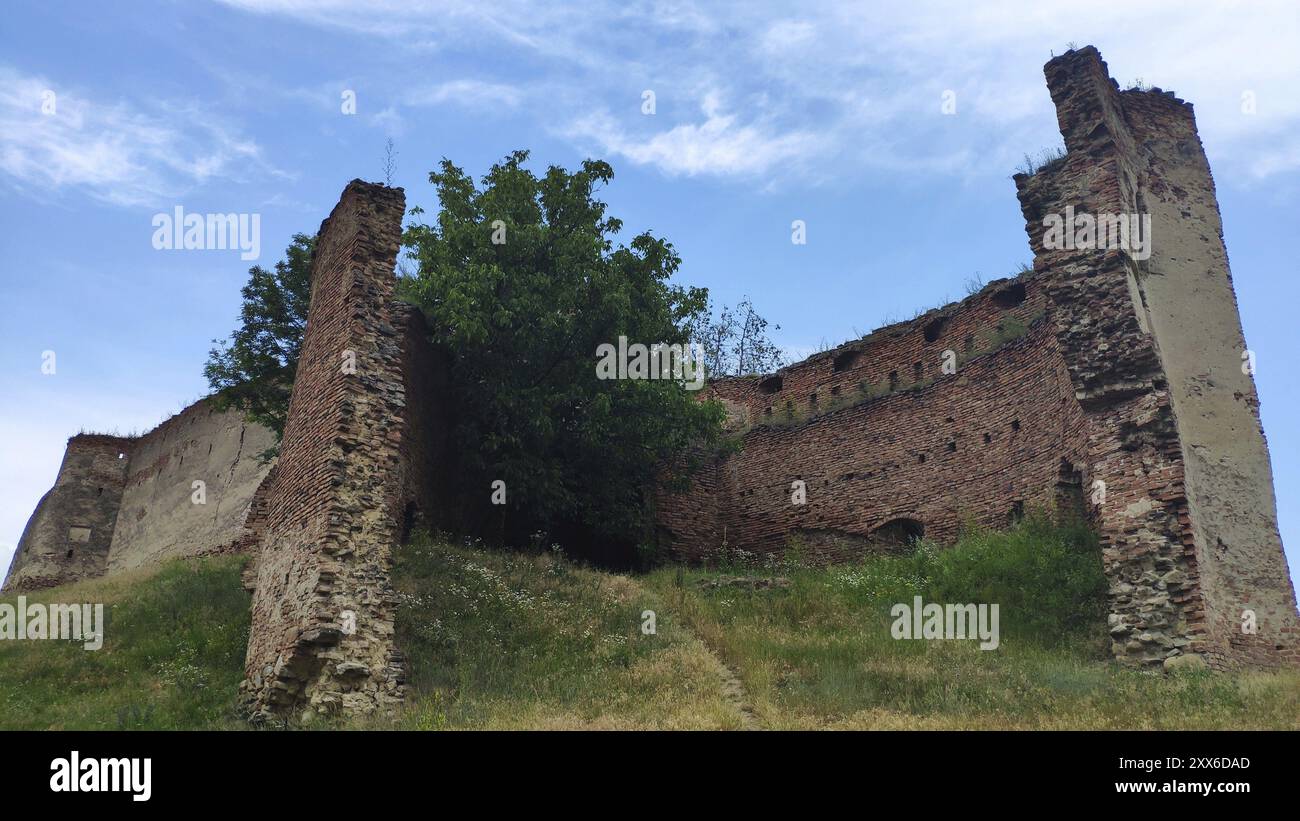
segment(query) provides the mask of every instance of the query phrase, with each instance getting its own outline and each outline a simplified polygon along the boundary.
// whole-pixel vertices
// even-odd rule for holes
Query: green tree
[[[603,343],[683,344],[707,303],[707,290],[668,284],[681,261],[669,241],[642,232],[624,246],[612,240],[622,225],[593,194],[614,176],[608,163],[588,160],[574,173],[553,165],[540,178],[523,166],[529,153],[519,150],[492,167],[479,185],[446,158],[429,176],[441,203],[434,224],[410,224],[403,237],[417,273],[403,281],[403,292],[425,310],[436,338],[450,350],[453,442],[463,510],[478,516],[480,525],[498,516],[499,536],[513,540],[538,531],[555,535],[575,526],[599,539],[636,538],[645,532],[648,492],[660,481],[681,481],[709,450],[721,444],[723,412],[718,403],[702,402],[680,382],[662,379],[598,379],[596,349]],[[492,507],[489,494],[494,480],[505,481],[506,505]]]
[[[310,271],[315,238],[302,234],[295,234],[284,256],[270,271],[257,265],[249,269],[249,281],[242,289],[240,324],[227,340],[215,340],[203,371],[220,407],[241,409],[248,418],[273,430],[278,438],[282,436],[310,301]],[[275,452],[274,448],[263,457],[268,458]]]

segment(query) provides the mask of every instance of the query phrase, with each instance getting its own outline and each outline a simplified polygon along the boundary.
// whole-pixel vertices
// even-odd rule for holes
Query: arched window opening
[[[881,544],[902,547],[911,545],[921,540],[924,536],[924,527],[922,523],[913,519],[900,517],[886,522],[874,530],[871,535],[872,541]]]

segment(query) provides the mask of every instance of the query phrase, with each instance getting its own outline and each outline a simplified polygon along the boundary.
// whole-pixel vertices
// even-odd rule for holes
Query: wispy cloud
[[[509,61],[550,87],[537,104],[538,116],[570,124],[564,133],[674,174],[750,175],[803,150],[816,133],[818,151],[813,176],[836,177],[865,168],[982,176],[1007,174],[1022,155],[1056,142],[1055,121],[1039,69],[1053,50],[1060,54],[1071,40],[1098,45],[1121,83],[1138,78],[1171,88],[1196,104],[1203,138],[1215,167],[1259,178],[1300,170],[1300,96],[1294,95],[1294,78],[1300,75],[1300,18],[1286,0],[1198,5],[1193,13],[1181,0],[1082,6],[1062,0],[1044,0],[1025,10],[978,3],[832,4],[612,2],[542,8],[509,0],[487,4],[469,2],[221,0],[234,7],[386,39],[401,47],[479,49],[498,65]],[[693,114],[703,97],[702,86],[747,107],[700,121]],[[648,132],[635,106],[642,87],[656,90],[661,105],[657,131]],[[940,94],[956,93],[957,116],[940,116]],[[1259,100],[1256,114],[1244,114],[1239,101],[1246,90]]]
[[[818,152],[820,141],[816,135],[806,131],[786,132],[765,121],[741,122],[736,114],[724,113],[717,94],[707,94],[701,104],[703,122],[682,124],[641,136],[633,136],[628,128],[605,110],[576,118],[566,131],[568,135],[579,140],[595,141],[602,152],[623,156],[638,164],[655,165],[668,173],[692,176],[703,174],[736,175],[771,174],[779,165],[802,166]]]
[[[412,106],[432,106],[453,104],[468,108],[489,109],[510,109],[518,106],[523,96],[521,90],[511,85],[477,80],[459,79],[415,89],[406,94],[404,102]]]
[[[47,78],[26,74],[8,66],[0,66],[0,180],[35,197],[73,190],[102,201],[120,205],[155,205],[215,178],[241,179],[250,172],[281,174],[264,160],[259,146],[195,104],[160,101],[142,107],[126,101],[99,101],[82,92],[65,88]]]

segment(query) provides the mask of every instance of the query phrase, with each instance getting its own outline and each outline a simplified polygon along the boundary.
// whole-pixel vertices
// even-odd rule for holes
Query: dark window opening
[[[1003,309],[1008,309],[1016,306],[1024,302],[1026,295],[1026,290],[1023,283],[1015,283],[994,293],[992,299],[995,305]]]
[[[99,487],[96,494],[98,496],[102,496],[103,488]]]
[[[957,445],[955,441],[949,441],[946,446],[947,452],[955,452],[957,449]]]
[[[1021,424],[1019,420],[1013,420],[1011,423],[1011,431],[1019,431],[1021,427]]]
[[[859,360],[862,352],[858,350],[848,350],[837,355],[833,358],[832,365],[834,372],[839,372],[847,370],[855,366]]]
[[[811,407],[817,407],[818,403],[818,396],[816,392],[814,392],[809,395],[809,403]]]
[[[405,507],[403,513],[399,538],[399,544],[408,544],[417,521],[418,511],[417,505],[413,502],[408,502]]]
[[[779,375],[774,375],[764,378],[758,385],[759,389],[762,393],[770,395],[780,391],[783,386],[783,378]]]
[[[974,350],[975,338],[973,334],[967,334],[964,339],[964,350],[969,353]]]
[[[1062,458],[1060,463],[1055,493],[1056,510],[1069,513],[1077,518],[1082,517],[1087,513],[1083,489],[1083,477],[1081,469],[1075,467],[1068,459]]]
[[[907,518],[898,518],[889,521],[872,531],[871,537],[873,541],[896,545],[910,545],[924,538],[924,526],[918,521]]]
[[[949,320],[948,317],[938,317],[930,322],[924,327],[923,334],[924,338],[927,343],[932,343],[938,340],[947,326]]]
[[[66,552],[66,554],[65,558],[72,558],[73,554],[73,549],[69,548]]]
[[[898,388],[899,380],[899,376],[898,371],[890,371],[888,379],[889,389],[892,391]]]
[[[918,464],[924,464],[926,460],[926,454],[923,453],[918,455]]]
[[[764,415],[770,417],[772,414],[772,406],[767,406],[764,411]]]
[[[913,366],[914,381],[920,382],[923,376],[923,362],[915,362]]]
[[[1014,525],[1020,522],[1024,517],[1024,504],[1023,500],[1015,500],[1007,515],[1007,521],[1008,525]]]

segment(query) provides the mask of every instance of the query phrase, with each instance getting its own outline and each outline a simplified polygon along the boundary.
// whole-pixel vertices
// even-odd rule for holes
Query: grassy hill
[[[0,641],[0,729],[163,729],[234,728],[243,726],[235,709],[249,629],[249,597],[239,584],[243,557],[223,557],[197,561],[177,561],[151,571],[140,571],[27,594],[28,602],[104,603],[104,646],[95,652],[84,649],[81,641]],[[18,596],[6,594],[0,601],[14,604]]]
[[[411,662],[409,701],[395,719],[358,720],[345,726],[421,729],[492,728],[787,729],[808,728],[1300,728],[1300,672],[1160,675],[1122,669],[1106,658],[1104,583],[1089,532],[1033,518],[1006,533],[972,533],[951,550],[925,545],[912,556],[874,556],[852,565],[813,567],[792,556],[779,565],[757,566],[731,555],[712,568],[666,568],[641,576],[613,575],[575,564],[557,553],[522,554],[420,538],[398,550],[394,579],[400,595],[396,633]],[[31,600],[104,601],[111,615],[103,650],[90,652],[71,642],[0,642],[0,728],[243,728],[235,709],[248,626],[248,596],[239,585],[240,558],[170,563],[159,570],[43,591]],[[999,649],[982,652],[973,641],[897,641],[890,636],[890,606],[918,595],[937,602],[1000,602]],[[654,633],[644,630],[653,611]]]

